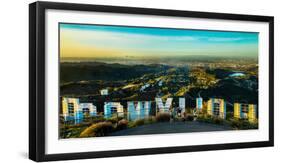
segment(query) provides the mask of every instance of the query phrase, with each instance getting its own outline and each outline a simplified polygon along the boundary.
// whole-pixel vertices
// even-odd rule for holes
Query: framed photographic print
[[[201,12],[157,9],[47,2],[36,2],[29,5],[30,24],[29,29],[30,73],[29,158],[36,161],[45,161],[138,155],[241,148],[273,146],[273,17],[267,16],[245,15]]]

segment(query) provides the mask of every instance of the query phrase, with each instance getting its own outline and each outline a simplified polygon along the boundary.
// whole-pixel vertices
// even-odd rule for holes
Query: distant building
[[[224,119],[226,118],[226,104],[224,100],[225,99],[212,98],[210,99],[209,100],[207,106],[207,114],[212,115],[210,116],[218,117]]]
[[[146,88],[150,87],[150,84],[146,83],[148,84],[143,85],[140,89],[141,92],[145,91]]]
[[[196,98],[196,109],[201,110],[202,110],[203,106],[203,100],[200,96],[199,98]]]
[[[79,99],[77,98],[68,98],[64,97],[62,100],[62,113],[66,121],[69,120],[75,120],[75,123],[78,123],[83,120],[84,116],[95,116],[97,115],[97,111],[96,106],[95,106],[91,103],[80,103]]]
[[[112,117],[113,114],[116,114],[118,116],[123,116],[124,114],[124,110],[122,105],[118,102],[105,102],[104,105],[104,116],[105,118],[109,118]]]
[[[102,89],[101,91],[100,89],[100,94],[103,95],[108,95],[108,89]]]
[[[163,81],[161,79],[158,83],[158,86],[161,87],[162,87],[163,83]]]
[[[252,104],[246,104],[238,103],[234,103],[234,118],[243,119],[248,119],[250,123],[251,122],[255,122],[257,119],[257,109],[256,105]]]

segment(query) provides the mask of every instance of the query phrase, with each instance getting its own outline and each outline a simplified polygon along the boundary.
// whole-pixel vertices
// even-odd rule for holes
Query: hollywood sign
[[[151,111],[151,101],[128,101],[127,104],[127,112],[133,116],[136,115],[149,115],[150,109]],[[104,114],[107,118],[111,116],[112,114],[112,113],[116,112],[121,115],[123,114],[124,110],[123,111],[123,106],[119,103],[121,102],[105,102],[104,107]],[[159,112],[169,112],[170,109],[172,105],[173,98],[168,98],[165,103],[163,102],[161,98],[157,98],[155,99],[156,103],[156,108],[158,111]],[[179,98],[179,107],[181,110],[185,110],[185,98]]]
[[[96,108],[96,106],[90,103],[80,103],[79,99],[77,98],[63,98],[63,102],[62,109],[64,115],[74,114],[77,112],[84,112],[84,110],[88,111],[87,106],[91,108],[95,108],[95,109],[90,109],[91,113],[92,113],[92,111],[96,112]],[[146,112],[151,109],[151,102],[153,101],[128,101],[127,105],[128,111],[133,111],[146,110]],[[122,106],[120,102],[105,102],[104,105],[104,113],[107,115],[111,115],[113,111],[114,112],[120,112],[120,113],[124,112],[123,106]],[[156,105],[156,109],[160,112],[169,112],[169,111],[172,106],[173,98],[168,98],[165,102],[160,98],[155,98]],[[179,98],[179,104],[178,109],[183,110],[185,110],[185,98]],[[202,97],[197,99],[201,99],[201,100],[197,100],[197,104],[200,109],[202,105]],[[86,105],[83,104],[88,104]]]
[[[83,119],[84,112],[88,112],[90,116],[97,116],[97,111],[96,106],[91,103],[80,103],[78,98],[63,98],[62,105],[62,111],[64,116],[66,120],[70,117],[76,119]],[[151,101],[127,101],[127,115],[129,119],[133,119],[142,118],[149,116],[151,108]],[[206,107],[207,114],[225,119],[226,117],[226,103],[224,99],[210,98],[207,102],[207,109]],[[244,118],[246,117],[251,119],[256,120],[257,114],[256,108],[257,108],[255,104],[246,104],[234,103],[234,118]],[[124,116],[124,109],[120,102],[104,102],[104,118],[110,118],[115,112],[117,115]],[[170,113],[170,110],[172,107],[173,98],[167,98],[165,102],[160,98],[155,98],[156,106],[156,113]],[[185,98],[180,97],[179,100],[179,105],[176,109],[182,116],[185,112]],[[200,111],[203,107],[203,99],[200,97],[196,99],[196,110]]]

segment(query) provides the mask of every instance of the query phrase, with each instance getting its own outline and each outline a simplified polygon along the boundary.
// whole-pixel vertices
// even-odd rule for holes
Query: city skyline
[[[60,23],[60,58],[116,58],[130,57],[139,58],[161,58],[174,56],[177,57],[200,56],[229,57],[252,57],[257,58],[258,54],[258,33],[240,32],[232,32],[214,31],[200,30],[180,29],[136,27],[114,26],[93,25],[71,24]]]

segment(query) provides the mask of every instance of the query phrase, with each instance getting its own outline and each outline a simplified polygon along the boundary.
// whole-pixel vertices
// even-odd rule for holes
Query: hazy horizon
[[[243,57],[248,58],[258,58],[258,33],[238,32],[209,31],[205,30],[174,29],[164,28],[131,27],[117,26],[90,25],[76,24],[66,24],[62,23],[60,26],[60,58],[63,60],[70,58],[75,59],[83,59],[87,58],[92,59],[109,59],[120,58],[131,60],[138,60],[143,58],[148,59],[154,59],[169,58],[173,57],[177,58],[202,57],[239,58]]]

